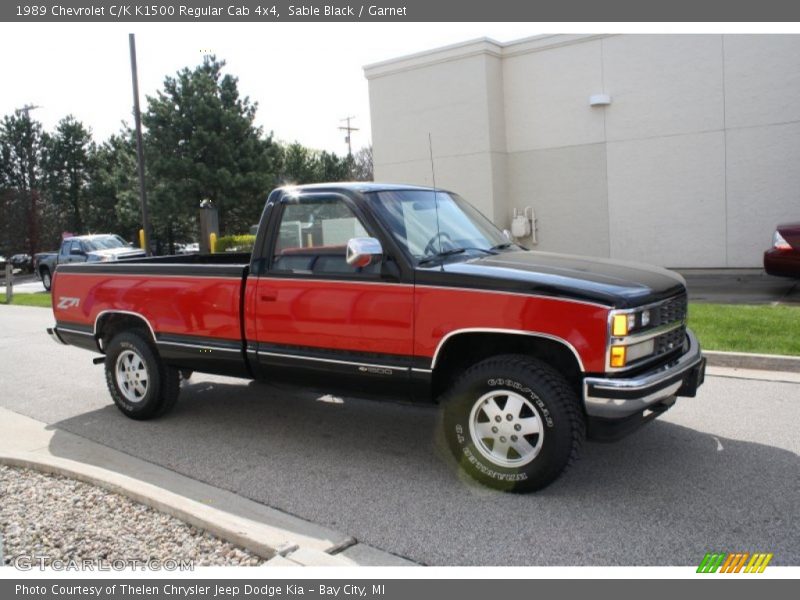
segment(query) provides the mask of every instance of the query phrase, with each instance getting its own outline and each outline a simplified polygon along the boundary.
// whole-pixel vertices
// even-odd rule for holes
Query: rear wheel
[[[585,435],[585,425],[576,394],[561,374],[545,363],[522,355],[504,355],[482,361],[465,371],[451,390],[442,399],[443,426],[448,445],[462,468],[475,479],[488,486],[506,491],[523,492],[538,490],[552,483],[577,457]]]
[[[133,419],[143,420],[164,414],[173,408],[179,393],[179,373],[177,369],[163,364],[150,342],[146,333],[138,331],[128,331],[116,335],[108,345],[105,362],[106,381],[113,400],[122,413]]]
[[[40,274],[41,272],[41,277],[45,290],[50,291],[51,289],[51,276],[50,272],[48,268],[42,268]]]

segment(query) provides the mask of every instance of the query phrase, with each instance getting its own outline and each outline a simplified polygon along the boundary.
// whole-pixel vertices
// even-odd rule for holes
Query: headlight
[[[650,323],[650,319],[651,315],[649,309],[641,311],[617,314],[613,315],[612,320],[611,332],[614,337],[624,337],[637,330],[647,327]]]
[[[608,366],[612,368],[622,368],[648,356],[655,352],[655,342],[653,338],[636,343],[635,339],[622,339],[631,336],[635,336],[637,332],[647,329],[651,323],[651,312],[648,308],[630,311],[612,313],[610,325],[610,331],[611,343],[608,356]]]

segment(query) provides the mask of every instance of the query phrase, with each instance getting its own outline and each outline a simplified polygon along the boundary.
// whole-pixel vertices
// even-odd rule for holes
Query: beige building
[[[643,261],[671,267],[758,267],[778,221],[800,220],[800,35],[545,35],[505,44],[481,39],[366,66],[369,85],[376,180],[431,185],[428,133],[431,133],[437,186],[458,191],[502,227],[508,227],[515,209],[532,208],[536,217],[536,249]]]

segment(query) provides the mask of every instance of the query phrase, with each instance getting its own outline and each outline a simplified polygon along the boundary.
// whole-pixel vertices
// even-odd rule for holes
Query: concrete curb
[[[277,560],[277,564],[354,566],[359,564],[343,556],[327,554],[320,546],[324,546],[326,542],[322,540],[312,539],[214,508],[145,482],[101,468],[62,458],[27,452],[5,452],[0,452],[0,464],[31,469],[65,476],[98,486],[113,492],[118,493],[244,548],[263,558],[286,557],[286,562]]]
[[[800,357],[784,356],[778,355],[715,351],[704,351],[703,352],[709,366],[772,371],[800,373]]]

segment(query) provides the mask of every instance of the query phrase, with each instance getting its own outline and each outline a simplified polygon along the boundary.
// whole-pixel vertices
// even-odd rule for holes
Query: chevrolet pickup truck
[[[615,439],[670,408],[679,396],[694,396],[704,377],[705,362],[695,336],[686,328],[687,298],[684,279],[668,270],[638,264],[531,251],[518,246],[457,194],[439,189],[383,184],[315,184],[277,189],[266,200],[252,253],[172,256],[58,266],[52,283],[55,326],[47,330],[57,341],[102,353],[107,385],[115,404],[128,418],[147,419],[170,411],[180,392],[182,372],[193,371],[367,393],[371,390],[439,404],[444,436],[462,468],[481,483],[500,489],[519,492],[540,489],[555,480],[577,457],[584,438]]]
[[[52,275],[58,265],[75,262],[111,261],[127,258],[135,258],[147,256],[143,250],[131,247],[119,236],[112,234],[97,234],[93,235],[75,236],[64,239],[58,252],[47,252],[35,254],[33,270],[41,279],[46,290],[51,290]]]

